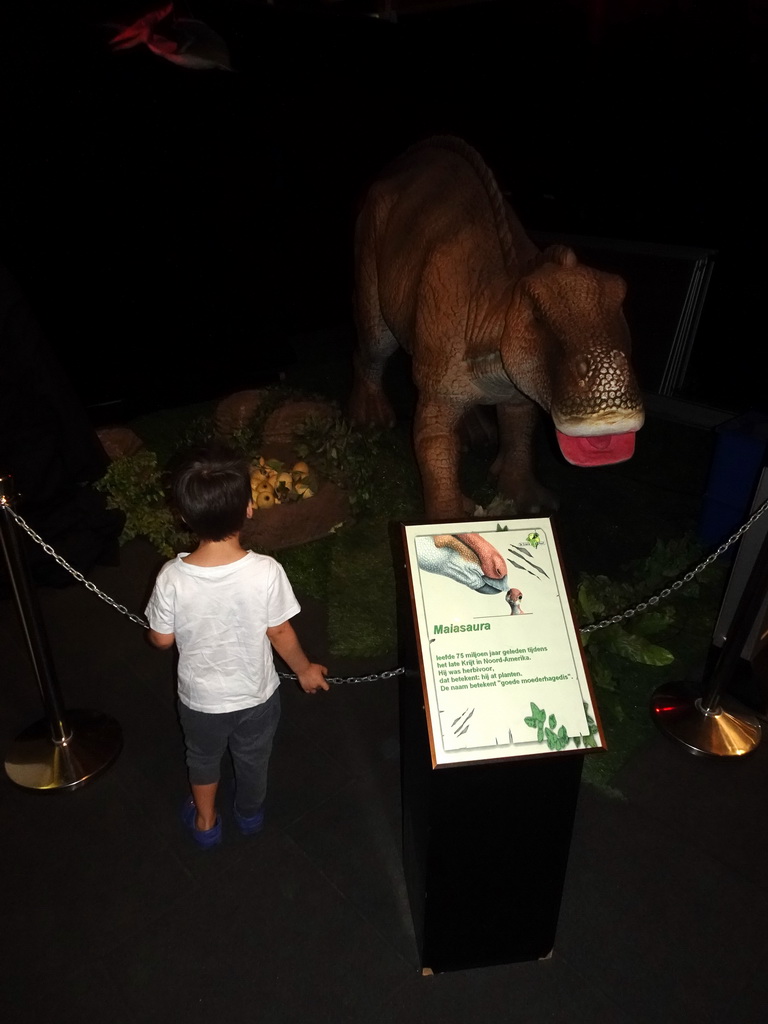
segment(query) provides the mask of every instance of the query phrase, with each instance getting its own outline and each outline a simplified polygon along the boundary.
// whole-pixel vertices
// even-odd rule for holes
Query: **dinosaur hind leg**
[[[500,494],[514,502],[516,515],[540,513],[557,509],[557,500],[554,494],[538,482],[534,474],[533,463],[534,436],[539,414],[538,409],[532,402],[520,403],[505,403],[497,406],[500,446],[498,455],[491,469],[491,474],[498,477],[497,485]]]
[[[389,358],[397,348],[397,341],[385,321],[380,308],[378,293],[378,281],[373,253],[369,251],[358,260],[356,279],[355,312],[358,340],[357,348],[354,358],[354,375],[349,407],[350,419],[353,423],[383,426],[394,426],[396,417],[383,391],[383,378],[385,366]]]

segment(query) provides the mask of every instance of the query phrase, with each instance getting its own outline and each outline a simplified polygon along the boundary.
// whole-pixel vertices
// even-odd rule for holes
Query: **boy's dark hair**
[[[173,504],[189,528],[202,540],[219,541],[239,532],[244,523],[248,503],[251,499],[251,490],[249,469],[245,459],[235,451],[223,445],[216,444],[203,448],[195,449],[178,456],[171,468],[171,498]]]

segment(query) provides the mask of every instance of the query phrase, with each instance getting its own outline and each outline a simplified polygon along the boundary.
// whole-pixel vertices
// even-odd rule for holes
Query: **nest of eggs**
[[[303,500],[314,497],[318,481],[305,461],[297,461],[288,469],[282,461],[275,459],[266,460],[263,455],[251,462],[250,473],[252,498],[255,509],[270,508],[275,505]]]
[[[246,523],[242,536],[243,543],[267,551],[296,546],[324,537],[351,518],[349,502],[346,492],[334,483],[321,477],[312,469],[310,456],[307,463],[300,459],[291,446],[296,427],[309,417],[333,419],[335,412],[331,404],[315,401],[289,401],[275,409],[266,419],[262,437],[263,452],[252,460],[251,473],[254,514]],[[263,391],[249,390],[230,395],[219,403],[215,416],[218,433],[225,438],[243,428],[258,409],[265,396]]]
[[[253,460],[251,467],[251,481],[254,510],[252,518],[246,521],[242,534],[243,544],[269,551],[296,546],[324,537],[350,519],[350,508],[346,493],[331,481],[319,477],[306,462],[298,459],[288,446],[273,444],[267,453]]]

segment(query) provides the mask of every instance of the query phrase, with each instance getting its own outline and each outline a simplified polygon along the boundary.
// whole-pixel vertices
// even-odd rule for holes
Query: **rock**
[[[143,442],[134,431],[127,427],[106,427],[97,429],[97,435],[105,451],[112,461],[127,456],[135,454],[144,447]]]
[[[291,444],[297,428],[309,418],[322,419],[330,421],[336,419],[337,411],[332,403],[308,400],[300,400],[286,402],[270,414],[265,423],[263,433],[263,444],[265,448],[274,444]]]
[[[310,417],[333,420],[338,412],[332,403],[307,399],[308,400],[288,400],[274,410],[266,419],[263,430],[263,446],[276,444],[291,444],[297,427]],[[255,414],[265,395],[264,390],[247,390],[232,394],[219,403],[214,414],[215,427],[218,434],[224,437],[230,437],[237,431],[245,427]]]
[[[254,389],[237,392],[225,398],[218,404],[214,416],[215,426],[217,433],[224,437],[230,437],[236,432],[246,426],[257,410],[265,394],[263,390]]]

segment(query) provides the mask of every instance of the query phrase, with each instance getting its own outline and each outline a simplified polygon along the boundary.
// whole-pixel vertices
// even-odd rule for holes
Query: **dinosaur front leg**
[[[459,464],[460,450],[457,428],[463,409],[453,404],[420,396],[416,409],[414,423],[414,447],[422,479],[425,513],[431,519],[461,519],[472,510],[474,504],[462,495],[459,484]]]
[[[498,477],[497,484],[500,494],[514,502],[516,514],[523,515],[557,509],[557,499],[551,491],[539,483],[533,472],[533,440],[539,412],[537,406],[530,401],[499,404],[497,409],[499,429],[499,453],[491,468],[491,472]]]

